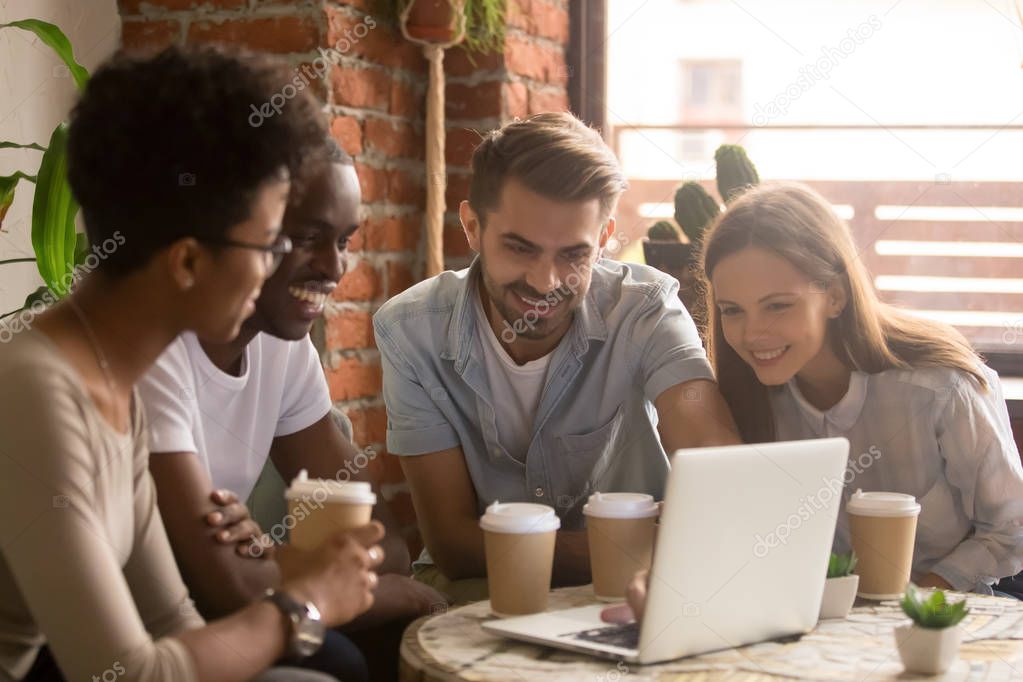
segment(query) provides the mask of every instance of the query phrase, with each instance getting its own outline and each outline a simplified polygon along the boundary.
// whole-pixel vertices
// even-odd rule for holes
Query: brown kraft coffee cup
[[[877,600],[901,598],[910,580],[918,514],[921,508],[913,496],[899,493],[881,492],[871,492],[865,493],[858,489],[851,497],[846,506],[852,546],[858,558],[856,573],[860,576],[858,593],[860,597]]]
[[[594,595],[602,601],[616,601],[624,597],[627,586],[637,571],[649,569],[652,561],[657,519],[659,513],[658,506],[651,495],[635,493],[597,493],[592,494],[583,510],[587,520],[587,530]]]
[[[493,502],[479,521],[484,534],[488,586],[492,613],[500,617],[538,613],[547,609],[552,573],[556,533],[561,521],[555,514],[554,509],[545,505],[526,503],[505,503]]]
[[[308,550],[317,548],[331,536],[363,526],[370,522],[376,498],[368,482],[339,481],[332,479],[308,479],[306,470],[302,470],[285,493],[293,525],[290,530],[290,543],[297,548]]]

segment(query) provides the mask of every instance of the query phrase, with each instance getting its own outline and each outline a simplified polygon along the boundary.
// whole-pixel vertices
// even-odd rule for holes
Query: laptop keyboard
[[[640,630],[638,621],[623,625],[614,625],[572,633],[566,636],[585,641],[632,650],[638,649]]]

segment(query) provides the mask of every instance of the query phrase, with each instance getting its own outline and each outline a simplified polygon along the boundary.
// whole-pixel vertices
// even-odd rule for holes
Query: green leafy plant
[[[827,579],[846,577],[852,574],[857,562],[857,558],[854,551],[847,554],[840,554],[832,553],[830,557],[827,572]]]
[[[466,35],[463,45],[470,52],[481,53],[498,52],[503,50],[508,6],[508,0],[465,0],[464,5],[466,24]],[[402,12],[414,0],[375,0],[375,13],[382,18],[396,25]]]
[[[910,584],[907,588],[903,598],[900,603],[902,610],[917,626],[932,629],[943,629],[957,625],[969,612],[965,599],[954,603],[949,603],[946,599],[945,593],[938,588],[926,599],[921,599],[919,592],[915,585]]]
[[[33,143],[18,143],[0,140],[0,149],[31,149],[43,152],[40,165],[35,176],[20,171],[0,178],[0,226],[13,201],[16,188],[22,180],[35,184],[31,223],[31,239],[37,267],[45,285],[31,294],[26,301],[26,306],[40,299],[47,289],[59,298],[67,294],[73,268],[83,261],[88,249],[85,235],[76,232],[75,221],[79,208],[73,197],[67,179],[67,123],[61,122],[54,130],[46,147]],[[15,28],[33,33],[60,57],[79,90],[84,89],[89,77],[88,71],[76,61],[70,41],[56,25],[34,19],[27,19],[0,25],[0,29]],[[34,260],[21,258],[0,261],[0,264]]]

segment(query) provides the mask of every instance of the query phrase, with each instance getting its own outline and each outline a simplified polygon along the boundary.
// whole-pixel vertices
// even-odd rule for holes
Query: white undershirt
[[[532,436],[536,412],[545,382],[547,371],[553,352],[519,366],[502,346],[489,323],[478,295],[475,300],[479,333],[486,341],[482,344],[486,370],[494,408],[500,445],[515,459],[524,463]]]

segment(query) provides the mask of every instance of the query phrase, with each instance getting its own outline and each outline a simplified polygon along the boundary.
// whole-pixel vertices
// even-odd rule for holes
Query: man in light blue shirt
[[[475,150],[469,200],[460,205],[460,217],[470,245],[479,256],[469,268],[425,280],[389,301],[375,314],[374,325],[383,368],[388,451],[401,456],[427,551],[415,567],[417,576],[459,600],[484,597],[481,581],[463,582],[485,575],[483,539],[477,519],[494,500],[536,502],[554,507],[562,521],[555,549],[554,584],[588,583],[590,567],[581,506],[593,491],[639,491],[662,498],[669,453],[678,448],[739,442],[732,420],[717,388],[696,328],[677,296],[678,281],[649,267],[601,259],[616,226],[611,213],[626,183],[618,162],[598,134],[568,114],[544,114],[492,131]]]

